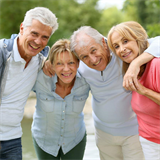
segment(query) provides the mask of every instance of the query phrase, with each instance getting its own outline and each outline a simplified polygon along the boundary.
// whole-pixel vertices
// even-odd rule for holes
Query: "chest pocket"
[[[54,110],[54,103],[55,105],[54,100],[56,99],[52,96],[47,95],[45,94],[39,93],[39,95],[37,101],[37,106],[40,106],[43,111],[48,112],[53,112]]]
[[[73,108],[72,106],[73,112],[77,113],[81,113],[82,112],[86,101],[88,97],[88,94],[84,94],[86,95],[76,96],[74,96],[73,99]]]

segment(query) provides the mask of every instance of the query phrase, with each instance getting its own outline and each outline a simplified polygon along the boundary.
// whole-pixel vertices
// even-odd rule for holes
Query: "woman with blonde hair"
[[[160,159],[160,58],[155,58],[143,66],[142,66],[138,75],[139,86],[136,90],[132,92],[132,98],[131,105],[132,103],[132,108],[137,115],[139,126],[139,132],[140,140],[144,154],[146,160],[156,160]],[[147,34],[145,30],[139,23],[132,21],[127,21],[129,22],[124,22],[112,27],[108,34],[108,45],[113,52],[123,61],[123,72],[126,72],[131,62],[148,48],[149,44],[147,38],[148,38]]]
[[[84,122],[83,111],[82,113],[90,89],[84,78],[77,72],[79,65],[79,61],[77,57],[70,50],[70,41],[66,39],[60,39],[53,45],[50,51],[49,59],[55,72],[55,76],[51,77],[47,76],[41,70],[38,76],[34,89],[36,92],[37,102],[36,106],[36,110],[34,114],[32,128],[33,141],[37,156],[39,160],[64,160],[62,159],[69,160],[82,160],[84,154],[86,143],[86,131]]]

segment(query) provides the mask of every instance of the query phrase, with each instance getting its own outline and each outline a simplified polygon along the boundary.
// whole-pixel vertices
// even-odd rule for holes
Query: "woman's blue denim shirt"
[[[37,99],[36,108],[33,119],[32,128],[32,134],[37,143],[41,149],[50,154],[56,157],[61,146],[62,149],[64,154],[65,154],[78,144],[83,138],[86,132],[85,128],[83,110],[86,100],[88,97],[90,88],[84,78],[77,72],[76,79],[73,87],[70,94],[63,99],[59,95],[55,93],[57,79],[57,75],[51,78],[45,75],[42,70],[39,73],[38,77],[33,90],[35,90]]]

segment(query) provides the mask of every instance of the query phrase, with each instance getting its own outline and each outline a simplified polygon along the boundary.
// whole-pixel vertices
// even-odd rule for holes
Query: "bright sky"
[[[99,6],[101,9],[108,8],[112,6],[117,6],[118,9],[122,9],[123,5],[123,4],[125,0],[99,0],[98,2]]]
[[[101,9],[108,8],[112,6],[117,6],[118,9],[122,9],[123,5],[123,2],[126,0],[99,0],[98,2],[100,10]],[[86,0],[76,0],[80,3],[82,3]]]

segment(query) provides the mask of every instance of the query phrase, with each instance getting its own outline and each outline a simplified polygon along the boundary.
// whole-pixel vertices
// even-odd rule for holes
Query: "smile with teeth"
[[[61,74],[63,75],[61,76],[68,77],[73,73],[68,73],[70,74]]]
[[[93,65],[98,65],[100,63],[100,59],[98,62]]]
[[[127,53],[121,57],[126,57],[130,54],[132,53],[130,52]]]
[[[30,44],[30,46],[34,49],[38,49],[39,47],[34,46]]]

